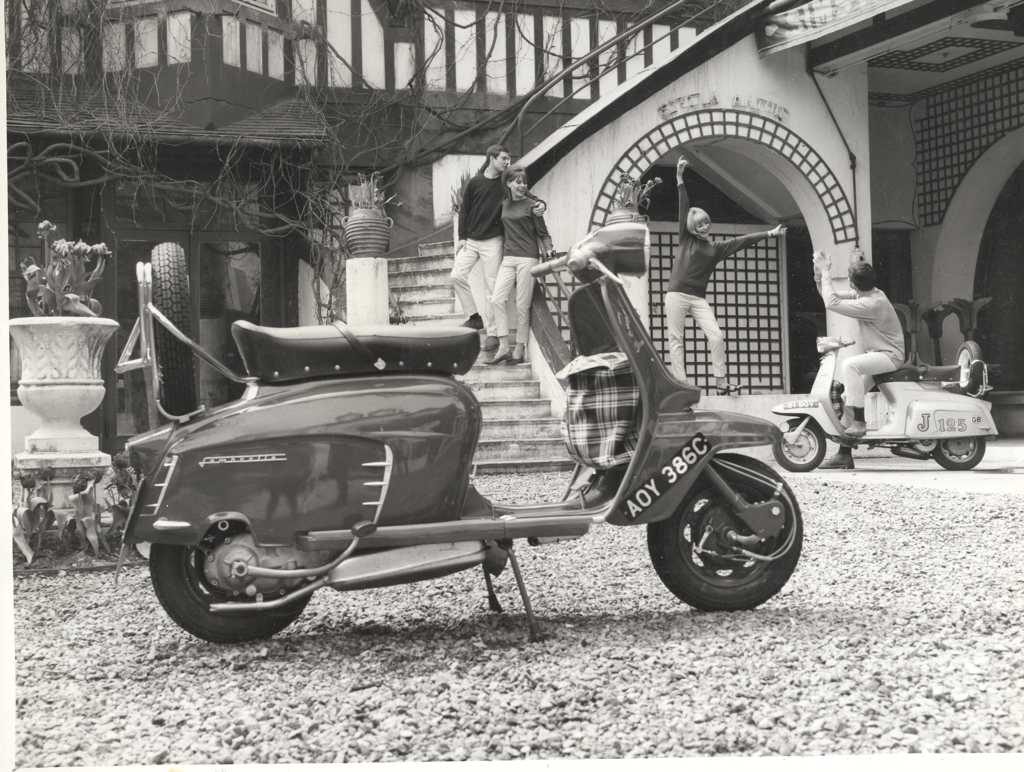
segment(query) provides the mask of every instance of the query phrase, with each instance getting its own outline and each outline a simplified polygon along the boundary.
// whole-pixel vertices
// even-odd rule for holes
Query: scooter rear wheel
[[[297,619],[309,601],[308,595],[280,608],[264,611],[221,613],[212,613],[209,607],[211,603],[240,600],[209,585],[204,577],[203,563],[206,553],[197,547],[161,544],[152,544],[150,550],[149,563],[151,578],[157,598],[171,619],[187,632],[201,639],[214,643],[236,643],[268,638],[281,631]]]
[[[810,419],[799,434],[787,441],[785,434],[793,431],[803,422],[803,418],[793,418],[788,420],[782,430],[784,436],[772,448],[774,457],[779,465],[790,472],[810,472],[821,464],[826,452],[826,436],[816,421]]]
[[[943,440],[939,440],[931,455],[937,463],[945,469],[952,471],[967,471],[977,466],[983,458],[986,450],[986,442],[984,436]]]
[[[716,470],[749,502],[766,501],[778,489],[778,497],[784,509],[785,526],[778,534],[756,548],[756,552],[766,555],[785,549],[781,556],[770,562],[732,559],[708,554],[737,555],[734,545],[725,540],[724,534],[729,528],[748,533],[731,511],[730,503],[704,476],[696,482],[670,518],[647,526],[648,549],[655,570],[664,585],[682,601],[697,609],[707,611],[731,611],[752,609],[766,602],[784,586],[795,569],[801,552],[803,530],[801,512],[795,496],[782,478],[768,465],[749,457],[732,454],[716,455]],[[708,536],[701,549],[700,544],[706,532]]]

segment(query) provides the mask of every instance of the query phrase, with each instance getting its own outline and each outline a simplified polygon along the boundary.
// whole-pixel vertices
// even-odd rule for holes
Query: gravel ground
[[[1024,496],[999,497],[846,483],[817,476],[790,479],[804,510],[806,536],[802,561],[784,591],[758,611],[702,615],[680,604],[663,588],[649,565],[643,529],[603,527],[575,542],[519,550],[525,578],[546,639],[526,644],[526,628],[510,569],[495,581],[507,615],[490,614],[478,570],[412,586],[352,593],[318,592],[298,622],[270,641],[232,647],[207,644],[186,635],[165,618],[143,569],[131,569],[114,589],[112,573],[15,578],[17,701],[15,764],[23,766],[371,761],[913,752],[1018,752],[1024,749],[1024,580],[1017,551]],[[481,477],[481,489],[507,500],[539,500],[562,492],[564,475]]]

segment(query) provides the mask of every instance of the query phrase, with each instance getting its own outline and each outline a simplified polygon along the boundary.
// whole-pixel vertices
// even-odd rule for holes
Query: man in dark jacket
[[[461,307],[468,317],[464,325],[478,330],[486,328],[488,336],[496,336],[495,320],[489,302],[485,302],[479,312],[470,289],[469,275],[479,260],[482,264],[487,298],[493,293],[495,279],[503,254],[503,232],[501,215],[504,190],[501,180],[502,172],[509,166],[511,155],[505,146],[493,145],[487,148],[487,161],[484,169],[469,180],[464,191],[462,205],[459,211],[458,235],[451,281]]]

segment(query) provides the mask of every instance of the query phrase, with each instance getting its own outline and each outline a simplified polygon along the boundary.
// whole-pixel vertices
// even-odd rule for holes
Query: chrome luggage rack
[[[115,372],[119,375],[142,368],[147,392],[151,397],[147,402],[151,429],[155,428],[157,415],[169,420],[184,423],[206,410],[206,406],[201,404],[194,410],[181,415],[175,415],[164,409],[160,399],[160,386],[164,378],[156,356],[156,346],[154,332],[154,319],[174,337],[189,347],[193,353],[227,379],[248,386],[253,386],[259,381],[255,377],[239,375],[182,332],[152,302],[152,265],[141,261],[136,263],[139,313],[115,366]],[[137,343],[139,347],[139,357],[131,358]]]

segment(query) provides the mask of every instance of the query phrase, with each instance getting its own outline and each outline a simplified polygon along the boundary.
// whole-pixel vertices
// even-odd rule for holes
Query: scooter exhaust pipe
[[[891,449],[893,454],[902,457],[917,460],[928,460],[932,457],[927,453],[917,449],[905,446],[896,446]]]
[[[537,537],[561,536],[565,537],[586,535],[593,523],[603,520],[603,515],[569,515],[564,516],[530,517],[502,519],[477,519],[408,525],[380,526],[371,534],[360,538],[360,548],[383,547],[407,547],[433,543],[469,541],[493,541]],[[351,530],[313,531],[299,536],[295,540],[299,550],[308,551],[344,549],[353,540]]]
[[[246,613],[254,611],[265,611],[279,608],[308,595],[327,584],[328,578],[324,576],[283,596],[269,601],[237,602],[216,603],[210,604],[209,610],[214,613]]]
[[[334,564],[327,574],[281,597],[266,601],[214,603],[210,605],[210,611],[216,613],[249,613],[255,611],[266,611],[282,607],[326,585],[339,590],[364,589],[440,577],[484,563],[491,554],[487,546],[480,542],[460,542],[442,544],[422,545],[366,554],[356,554]]]

